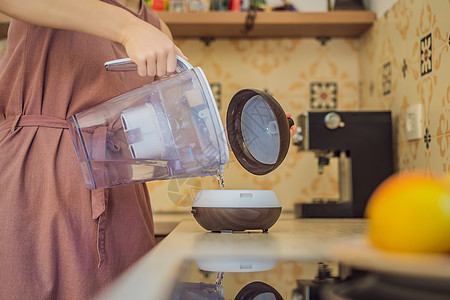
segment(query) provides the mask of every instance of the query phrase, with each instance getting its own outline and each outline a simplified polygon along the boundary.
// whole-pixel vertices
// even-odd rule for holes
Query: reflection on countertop
[[[198,260],[188,260],[182,265],[180,275],[173,288],[169,300],[204,299],[213,299],[218,300],[223,299],[252,299],[259,294],[259,299],[284,299],[296,300],[317,299],[305,297],[317,295],[319,282],[329,283],[338,278],[339,265],[320,262],[308,261],[301,262],[295,261],[277,261],[273,259],[265,259],[237,257],[221,260],[227,270],[223,270],[216,261]],[[265,297],[260,296],[265,293]]]

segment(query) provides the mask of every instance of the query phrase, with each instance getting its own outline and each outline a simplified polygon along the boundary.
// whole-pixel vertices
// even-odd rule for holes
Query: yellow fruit
[[[366,210],[366,214],[369,219],[369,239],[374,246],[390,251],[424,253],[450,252],[450,177],[436,179],[419,172],[403,172],[391,176],[379,185],[369,200]]]

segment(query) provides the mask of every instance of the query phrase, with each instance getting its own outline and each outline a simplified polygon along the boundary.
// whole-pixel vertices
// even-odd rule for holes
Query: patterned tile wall
[[[360,57],[360,70],[362,109],[392,109],[394,124],[394,156],[397,170],[414,169],[421,169],[431,173],[450,172],[450,59],[449,55],[450,39],[450,1],[434,0],[399,0],[395,4],[361,39]],[[406,133],[407,109],[416,104],[423,105],[423,114],[422,135],[420,139],[408,140]]]
[[[228,104],[234,93],[243,88],[255,88],[265,90],[274,96],[286,110],[296,116],[308,109],[369,110],[392,110],[393,116],[394,150],[396,169],[424,169],[430,172],[450,172],[450,59],[449,55],[450,39],[450,0],[400,0],[359,39],[332,39],[324,45],[314,39],[272,39],[238,40],[219,39],[206,46],[201,40],[189,39],[176,41],[194,66],[202,67],[210,83],[224,122]],[[277,193],[284,210],[292,210],[295,202],[309,202],[314,198],[338,198],[337,162],[333,160],[322,175],[318,175],[317,161],[313,154],[308,152],[298,152],[292,144],[284,163],[275,171],[265,176],[254,176],[245,171],[232,156],[224,174],[227,189],[272,189]],[[217,180],[213,177],[154,182],[148,183],[154,211],[188,211],[194,197],[199,189],[218,189]],[[416,104],[423,104],[422,138],[409,141],[406,137],[406,109]],[[6,41],[0,41],[0,59],[6,48]]]
[[[204,71],[216,96],[216,100],[220,99],[220,113],[223,123],[226,118],[226,110],[230,100],[237,91],[244,88],[254,88],[267,91],[277,99],[286,111],[292,113],[295,118],[303,111],[311,109],[335,109],[358,110],[360,106],[359,93],[359,65],[358,56],[360,45],[359,40],[349,39],[331,39],[324,47],[317,39],[273,39],[237,40],[219,39],[206,46],[200,41],[195,39],[181,40],[176,41],[194,66],[200,66]],[[318,175],[317,161],[313,154],[308,152],[297,152],[296,146],[292,145],[284,162],[278,169],[267,175],[255,177],[243,169],[232,156],[224,174],[226,189],[272,189],[277,193],[284,210],[292,210],[295,202],[310,202],[312,198],[338,198],[337,163],[333,159],[322,175]],[[213,177],[154,182],[148,183],[154,211],[188,210],[198,189],[218,189],[217,180]]]
[[[224,121],[228,103],[233,94],[241,88],[257,88],[269,91],[285,109],[296,116],[304,110],[314,109],[369,110],[391,110],[393,118],[394,156],[396,170],[415,169],[424,169],[428,172],[450,172],[450,67],[449,62],[450,0],[398,0],[385,15],[377,20],[372,28],[359,39],[332,39],[324,46],[314,39],[215,40],[208,48],[199,40],[177,40],[178,44],[188,56],[192,64],[203,68],[210,82],[221,86],[221,115]],[[307,202],[316,197],[332,198],[338,196],[337,162],[333,161],[322,176],[317,174],[317,161],[312,153],[296,151],[295,146],[291,146],[285,161],[277,170],[268,175],[258,177],[248,174],[232,158],[224,173],[227,189],[273,189],[279,197],[284,210],[291,210],[295,202]],[[199,188],[217,188],[216,178],[188,179],[181,184],[164,182],[149,183],[153,204],[156,211],[186,210]],[[406,140],[406,110],[414,104],[423,104],[422,138],[410,141]],[[181,201],[171,195],[167,200],[168,190],[175,187]],[[177,201],[182,205],[175,205]]]

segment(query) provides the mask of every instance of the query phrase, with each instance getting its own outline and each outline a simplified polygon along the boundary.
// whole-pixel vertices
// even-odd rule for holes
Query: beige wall
[[[397,169],[423,169],[429,172],[450,172],[450,59],[449,55],[450,9],[450,1],[434,0],[400,0],[380,19],[375,24],[361,39],[360,60],[361,97],[363,109],[383,108],[392,110],[394,123],[394,154]],[[408,141],[406,137],[406,112],[409,107],[416,104],[422,104],[424,113],[424,123],[422,127],[422,137],[417,140]],[[391,69],[382,69],[389,64]],[[386,93],[383,92],[383,84],[385,88]]]
[[[210,83],[221,84],[221,115],[224,121],[228,102],[235,92],[243,88],[253,88],[266,89],[280,102],[284,109],[296,115],[311,108],[313,104],[336,106],[337,109],[356,110],[393,110],[394,155],[396,170],[415,169],[424,169],[430,172],[448,172],[450,168],[450,71],[449,58],[450,0],[400,0],[359,39],[332,39],[324,46],[314,39],[215,40],[208,47],[198,40],[177,40],[179,45],[190,59],[191,64],[203,67]],[[284,210],[291,210],[295,202],[309,202],[314,197],[338,197],[336,162],[332,162],[323,175],[317,175],[316,161],[312,153],[298,153],[292,146],[284,163],[276,170],[268,175],[258,177],[248,174],[232,158],[224,174],[228,189],[273,189],[279,197]],[[201,188],[218,188],[214,178],[194,179],[148,183],[155,211],[187,210],[197,190]],[[424,107],[423,137],[427,132],[427,138],[410,141],[406,141],[406,111],[408,107],[421,102]],[[421,76],[421,40],[431,34],[431,53],[432,71]],[[337,92],[334,97],[332,88],[310,91],[313,82],[327,82],[336,84]],[[389,63],[391,74],[386,70],[383,74],[383,66]],[[383,93],[383,81],[385,89],[389,87],[389,93]]]
[[[329,107],[340,110],[393,110],[394,150],[396,169],[424,169],[430,172],[448,172],[450,168],[450,65],[449,60],[450,0],[399,0],[386,14],[375,22],[374,26],[359,39],[331,39],[324,47],[315,39],[299,39],[215,40],[207,47],[201,40],[193,39],[176,41],[194,66],[202,67],[216,94],[222,118],[225,122],[226,109],[233,94],[243,88],[254,88],[266,90],[276,98],[284,108],[295,116],[308,109]],[[224,174],[227,189],[272,189],[277,193],[284,210],[292,210],[295,202],[309,202],[314,197],[338,197],[336,161],[332,162],[323,175],[317,175],[317,162],[311,153],[298,153],[292,145],[285,161],[276,171],[264,176],[252,176],[231,158]],[[187,211],[198,189],[214,189],[219,188],[214,177],[154,182],[148,183],[154,211]],[[424,110],[423,138],[412,141],[406,141],[406,111],[409,106],[422,103]],[[420,49],[430,45],[431,40],[431,65],[420,63],[426,59]],[[0,42],[0,57],[5,50],[6,42]],[[328,88],[319,88],[318,83],[329,83]]]
[[[324,46],[316,39],[260,39],[258,40],[215,40],[207,47],[199,40],[177,40],[178,44],[194,66],[201,66],[211,84],[221,84],[221,94],[216,98],[219,102],[221,118],[225,122],[227,106],[234,93],[244,88],[255,88],[268,91],[279,101],[285,110],[296,116],[311,107],[311,101],[318,107],[326,105],[340,109],[357,110],[360,106],[358,82],[359,78],[359,69],[358,56],[360,45],[358,40],[333,39]],[[322,176],[318,176],[316,161],[312,153],[298,153],[292,145],[284,162],[276,171],[264,176],[254,176],[245,171],[232,156],[224,174],[227,189],[272,189],[278,194],[284,210],[292,210],[295,202],[307,202],[313,197],[337,197],[336,162],[332,163]],[[148,183],[154,211],[186,210],[192,202],[192,198],[198,189],[218,189],[215,177],[201,179],[197,178]],[[311,83],[334,83],[338,90],[331,88],[315,89],[313,97],[310,91]]]

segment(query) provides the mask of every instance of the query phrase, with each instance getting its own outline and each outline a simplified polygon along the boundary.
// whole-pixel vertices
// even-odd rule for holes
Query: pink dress
[[[140,78],[136,72],[121,73],[104,71],[104,61],[127,57],[125,50],[121,44],[86,34],[31,25],[17,20],[11,20],[7,50],[0,64],[0,175],[0,299],[86,299],[92,297],[154,246],[153,223],[149,197],[144,184],[130,185],[111,189],[90,191],[85,186],[65,119],[96,104],[149,82],[150,78]],[[159,18],[142,2],[141,9],[137,16],[159,28]],[[114,0],[101,0],[105,2],[127,9]]]

